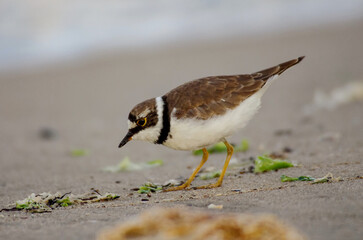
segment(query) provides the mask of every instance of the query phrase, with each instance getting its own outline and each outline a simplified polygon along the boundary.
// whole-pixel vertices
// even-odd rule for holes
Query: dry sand
[[[3,207],[32,193],[49,192],[66,192],[81,193],[93,188],[120,194],[121,198],[112,202],[72,207],[56,210],[50,213],[34,214],[19,212],[0,212],[0,239],[92,239],[103,228],[128,219],[146,209],[156,206],[189,206],[196,209],[206,209],[209,204],[223,204],[223,212],[252,213],[270,213],[291,224],[312,239],[361,239],[363,234],[363,194],[362,179],[363,161],[363,102],[352,102],[330,111],[323,110],[306,117],[303,113],[304,106],[312,101],[315,89],[328,91],[352,81],[363,81],[363,21],[297,32],[291,32],[267,37],[241,38],[184,46],[170,46],[166,49],[149,50],[143,53],[113,53],[90,57],[86,60],[37,70],[1,74],[0,82],[0,206]],[[187,177],[200,160],[189,152],[175,151],[163,147],[141,142],[131,142],[121,150],[116,147],[127,130],[126,118],[133,105],[145,99],[157,96],[188,80],[210,75],[254,72],[301,55],[308,56],[302,63],[285,73],[269,90],[264,97],[262,110],[243,131],[231,137],[232,143],[246,137],[252,146],[249,152],[236,154],[236,158],[246,158],[270,151],[279,151],[286,146],[294,149],[288,158],[302,166],[258,175],[237,173],[226,177],[222,188],[207,190],[196,190],[153,194],[147,203],[140,200],[145,197],[137,194],[130,195],[130,189],[138,186],[146,181],[161,182],[181,176]],[[138,162],[161,158],[166,162],[164,166],[139,172],[121,173],[107,173],[100,171],[102,167],[117,164],[125,155]],[[281,174],[292,176],[308,175],[319,178],[329,172],[344,178],[342,182],[312,185],[303,182],[291,183],[280,183]],[[45,127],[53,128],[57,133],[57,138],[47,141],[38,137],[39,130]],[[225,155],[212,155],[206,166],[222,167]],[[77,158],[70,156],[69,151],[76,148],[89,149],[89,155]],[[278,136],[274,133],[281,129],[291,129],[291,135]],[[234,193],[230,189],[242,189],[248,193]],[[196,180],[192,186],[206,184],[201,180]]]

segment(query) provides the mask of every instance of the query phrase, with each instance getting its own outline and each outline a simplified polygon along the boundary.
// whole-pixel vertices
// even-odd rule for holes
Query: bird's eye
[[[144,127],[145,126],[147,122],[147,118],[145,118],[137,120],[136,124],[139,126]]]

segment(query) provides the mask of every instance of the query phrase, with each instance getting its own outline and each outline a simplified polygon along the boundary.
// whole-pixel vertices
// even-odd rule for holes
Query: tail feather
[[[297,64],[304,59],[305,56],[301,56],[301,57],[285,62],[273,67],[256,72],[251,74],[255,80],[262,80],[267,81],[271,76],[275,75],[279,75],[281,74],[289,68]]]

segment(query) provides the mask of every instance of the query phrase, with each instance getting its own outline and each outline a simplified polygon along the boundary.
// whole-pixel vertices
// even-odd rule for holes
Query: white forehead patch
[[[138,115],[138,118],[144,118],[152,111],[148,108],[145,109],[145,110]]]
[[[134,123],[129,120],[128,121],[128,129],[131,129],[137,126],[136,123]]]

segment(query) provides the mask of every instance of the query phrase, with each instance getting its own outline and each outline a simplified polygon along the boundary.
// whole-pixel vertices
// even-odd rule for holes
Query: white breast
[[[182,150],[194,150],[203,148],[221,141],[224,137],[228,137],[245,126],[248,122],[258,111],[261,105],[261,98],[268,87],[276,77],[274,77],[268,81],[262,89],[245,100],[237,107],[231,110],[228,110],[224,115],[216,116],[208,120],[188,119],[178,119],[172,115],[171,118],[171,128],[170,132],[171,136],[164,143],[165,146],[175,149]]]

